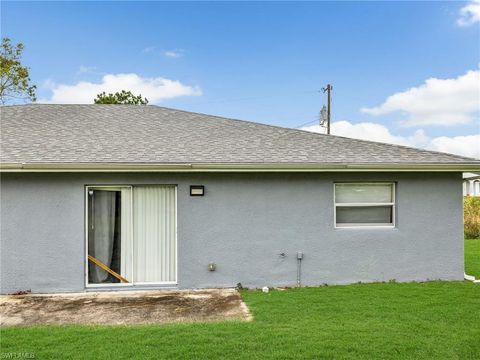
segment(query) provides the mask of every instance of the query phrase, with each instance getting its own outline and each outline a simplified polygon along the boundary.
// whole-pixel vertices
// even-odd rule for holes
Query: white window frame
[[[88,232],[89,228],[88,217],[88,208],[89,200],[88,195],[90,190],[100,189],[101,190],[120,190],[123,188],[128,188],[132,191],[130,192],[131,200],[131,210],[130,218],[132,222],[131,227],[131,235],[133,240],[134,230],[133,217],[133,191],[134,185],[128,185],[124,184],[120,185],[85,185],[85,192],[85,252],[84,256],[85,260],[85,288],[104,288],[141,287],[170,286],[178,286],[178,210],[178,186],[175,184],[149,184],[147,185],[170,186],[175,186],[175,243],[176,265],[175,273],[176,277],[175,281],[163,282],[139,282],[117,283],[90,284],[88,281]],[[131,245],[133,248],[133,241]]]
[[[345,181],[343,182],[340,181],[333,184],[333,191],[334,213],[334,229],[383,229],[391,229],[395,228],[396,224],[396,183],[392,181],[388,182],[360,182],[362,181],[351,182]],[[336,199],[336,186],[345,184],[354,185],[392,185],[392,202],[384,203],[343,203],[337,204]],[[376,206],[392,206],[392,223],[345,223],[338,226],[336,218],[337,211],[337,207],[373,207]]]

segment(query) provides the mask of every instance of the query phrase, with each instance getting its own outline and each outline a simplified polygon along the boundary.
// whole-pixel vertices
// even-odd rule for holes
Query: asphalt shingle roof
[[[230,119],[155,106],[123,105],[45,105],[32,105],[4,106],[0,109],[1,122],[0,126],[1,136],[0,162],[5,163],[121,163],[144,164],[180,164],[184,163],[221,164],[320,164],[331,163],[354,164],[455,163],[472,163],[472,159],[449,154],[393,145],[320,134],[244,121]]]

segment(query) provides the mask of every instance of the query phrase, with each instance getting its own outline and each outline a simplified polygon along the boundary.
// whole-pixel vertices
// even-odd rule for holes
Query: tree
[[[148,104],[148,100],[140,95],[137,96],[133,95],[131,91],[122,90],[121,92],[116,92],[115,94],[109,93],[108,95],[104,92],[97,95],[96,99],[94,99],[94,104],[125,104],[140,105],[144,105]]]
[[[9,102],[9,101],[24,100],[36,101],[36,86],[30,84],[29,69],[21,64],[21,57],[25,46],[22,43],[12,44],[10,38],[3,38],[0,49],[0,101],[3,105]]]

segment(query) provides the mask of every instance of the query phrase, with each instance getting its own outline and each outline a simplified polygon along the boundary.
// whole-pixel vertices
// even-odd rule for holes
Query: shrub
[[[464,232],[465,238],[474,239],[480,238],[480,197],[476,196],[465,196],[464,199]]]

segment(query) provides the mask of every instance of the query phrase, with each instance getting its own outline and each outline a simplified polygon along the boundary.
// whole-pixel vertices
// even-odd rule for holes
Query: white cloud
[[[367,140],[416,147],[443,152],[446,152],[469,157],[480,158],[480,135],[473,135],[449,137],[444,136],[431,138],[421,129],[416,131],[411,136],[401,136],[392,134],[388,128],[380,124],[367,122],[354,124],[348,121],[338,121],[331,124],[331,133],[335,135]],[[317,125],[301,128],[304,130],[315,132],[324,133],[325,129]]]
[[[396,112],[400,112],[408,116],[402,123],[404,126],[414,126],[435,125],[448,126],[469,123],[477,116],[480,109],[480,70],[472,70],[456,78],[450,79],[443,79],[431,78],[426,80],[425,83],[418,87],[413,87],[406,91],[397,93],[387,98],[384,103],[378,106],[370,108],[362,108],[361,111],[368,114],[376,116]]]
[[[150,103],[157,103],[162,100],[182,96],[198,96],[202,94],[201,88],[194,86],[184,85],[180,81],[167,79],[162,77],[150,78],[141,77],[134,73],[127,74],[110,74],[104,75],[99,83],[81,81],[73,85],[52,83],[50,80],[44,84],[53,92],[51,98],[40,102],[61,103],[92,103],[97,94],[102,92],[111,93],[123,90],[131,91],[135,96],[140,94],[148,99]]]
[[[160,55],[171,58],[178,58],[183,56],[185,52],[185,50],[184,49],[180,49],[162,50],[163,49],[156,47],[158,46],[151,46],[144,48],[141,52],[145,54],[151,54]]]
[[[184,50],[182,49],[176,49],[174,50],[168,50],[164,52],[164,54],[166,57],[177,58],[183,56]]]
[[[444,136],[431,139],[429,145],[429,149],[463,155],[480,159],[480,135],[469,135],[467,136],[446,137]]]
[[[77,73],[77,75],[81,75],[82,74],[94,72],[96,69],[97,68],[93,66],[89,66],[81,65],[78,70]]]
[[[459,10],[460,17],[457,20],[457,25],[464,27],[470,26],[476,23],[480,22],[480,0],[473,0]]]
[[[409,144],[408,140],[400,136],[396,136],[391,133],[388,128],[380,124],[368,122],[353,124],[347,121],[340,121],[336,122],[332,122],[331,129],[332,134],[343,136],[375,141],[384,142],[402,145],[407,145]]]
[[[145,53],[150,53],[155,51],[156,49],[156,47],[154,46],[150,46],[148,47],[147,47],[141,50],[143,51],[140,52]]]

